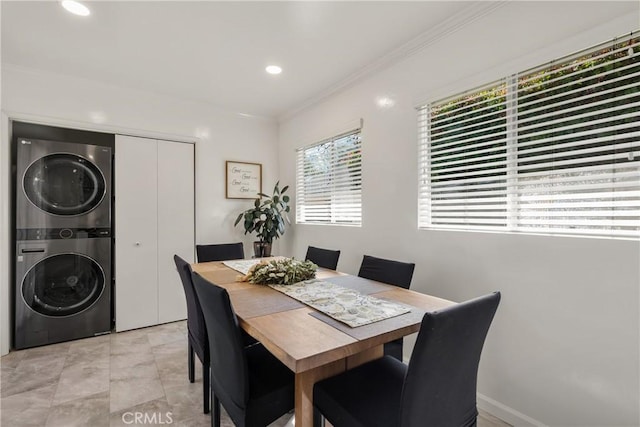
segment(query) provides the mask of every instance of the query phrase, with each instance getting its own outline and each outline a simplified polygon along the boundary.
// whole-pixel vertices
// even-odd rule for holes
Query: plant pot
[[[254,254],[255,258],[271,257],[272,244],[267,242],[262,242],[258,241],[253,243],[254,250]]]

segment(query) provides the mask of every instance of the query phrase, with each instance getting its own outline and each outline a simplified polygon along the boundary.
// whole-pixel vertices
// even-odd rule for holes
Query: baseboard
[[[516,427],[547,427],[542,423],[512,408],[479,393],[477,393],[477,407],[502,420]]]

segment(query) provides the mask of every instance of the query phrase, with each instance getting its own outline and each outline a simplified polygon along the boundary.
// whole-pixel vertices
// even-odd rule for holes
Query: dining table
[[[192,263],[192,269],[210,282],[227,290],[240,325],[246,332],[261,342],[266,348],[295,374],[295,427],[311,427],[313,423],[313,387],[316,382],[383,356],[383,344],[418,331],[425,312],[443,309],[456,303],[441,298],[331,270],[318,268],[316,278],[378,298],[407,305],[411,310],[404,314],[357,327],[351,327],[324,314],[268,286],[241,281],[242,274],[221,262]]]

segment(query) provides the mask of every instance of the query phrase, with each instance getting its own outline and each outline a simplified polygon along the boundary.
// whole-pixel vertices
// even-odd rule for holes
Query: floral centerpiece
[[[246,276],[241,276],[240,280],[247,282],[259,284],[279,284],[290,285],[298,282],[315,278],[315,274],[317,269],[317,265],[310,261],[301,261],[287,258],[287,259],[264,260],[250,268]]]
[[[279,238],[285,231],[285,222],[291,224],[288,215],[290,208],[288,204],[290,200],[289,196],[284,194],[289,187],[286,186],[280,190],[279,185],[277,181],[271,197],[263,193],[258,194],[259,197],[254,200],[254,206],[240,213],[235,221],[234,226],[236,226],[242,221],[244,228],[244,234],[255,232],[260,241],[254,243],[254,255],[259,258],[271,256],[271,248],[273,240]]]

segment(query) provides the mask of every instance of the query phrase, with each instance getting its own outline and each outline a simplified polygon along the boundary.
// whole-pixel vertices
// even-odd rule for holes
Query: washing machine
[[[75,228],[72,236],[68,236],[68,232],[60,233],[42,231],[46,239],[17,242],[16,268],[14,347],[20,349],[109,333],[111,328],[111,238],[98,233],[93,228],[87,229]]]
[[[14,348],[19,349],[86,337],[111,332],[111,270],[112,266],[111,205],[112,148],[98,145],[63,142],[18,137],[16,151],[15,213],[16,235],[14,306]]]
[[[16,181],[16,218],[17,240],[23,240],[21,233],[31,229],[35,230],[89,228],[111,228],[111,195],[112,149],[104,146],[24,138],[17,138]]]

